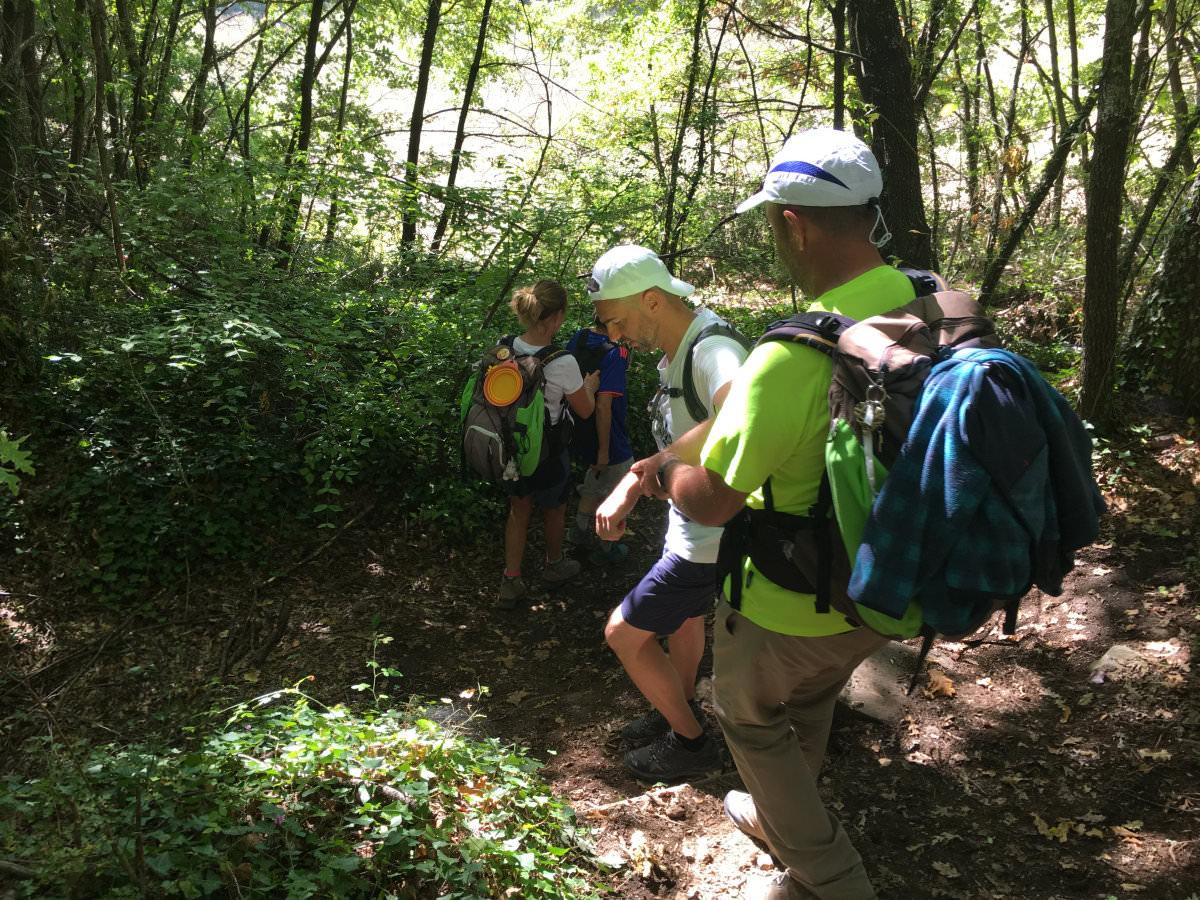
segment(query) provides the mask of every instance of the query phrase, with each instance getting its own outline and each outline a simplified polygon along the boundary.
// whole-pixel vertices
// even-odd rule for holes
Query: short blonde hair
[[[526,286],[515,290],[509,305],[523,327],[532,328],[539,322],[566,308],[567,302],[567,294],[565,288],[556,280],[542,279],[530,286]]]

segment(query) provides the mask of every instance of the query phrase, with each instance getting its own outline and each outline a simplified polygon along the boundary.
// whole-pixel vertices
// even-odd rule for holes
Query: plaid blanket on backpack
[[[860,604],[898,618],[914,598],[920,599],[925,624],[950,637],[970,633],[996,608],[995,598],[1020,598],[1033,584],[1055,597],[1062,592],[1062,578],[1073,566],[1074,551],[1094,540],[1104,505],[1091,474],[1091,440],[1076,414],[1027,359],[996,348],[955,351],[934,366],[923,388],[907,439],[874,505],[857,554],[848,594]]]

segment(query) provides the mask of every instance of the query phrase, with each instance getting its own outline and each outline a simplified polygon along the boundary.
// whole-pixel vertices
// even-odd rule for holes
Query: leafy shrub
[[[35,475],[35,470],[32,460],[31,454],[20,446],[26,438],[11,439],[4,429],[0,427],[0,487],[6,488],[14,497],[20,492],[20,475]]]
[[[57,757],[43,778],[9,777],[0,801],[0,854],[30,867],[32,878],[16,883],[19,896],[130,897],[138,896],[345,897],[391,896],[524,897],[591,896],[586,836],[568,809],[535,774],[539,764],[494,740],[474,741],[448,733],[415,710],[388,710],[358,714],[340,706],[326,708],[296,688],[269,694],[240,706],[193,751],[143,745],[98,747],[76,765]]]

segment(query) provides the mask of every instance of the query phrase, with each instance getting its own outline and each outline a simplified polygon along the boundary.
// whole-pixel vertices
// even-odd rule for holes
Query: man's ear
[[[644,310],[651,313],[656,312],[662,298],[659,291],[654,288],[649,288],[642,294],[642,305]]]
[[[783,220],[790,244],[799,252],[803,252],[810,242],[811,236],[810,232],[811,226],[807,218],[795,210],[786,207],[781,210]]]

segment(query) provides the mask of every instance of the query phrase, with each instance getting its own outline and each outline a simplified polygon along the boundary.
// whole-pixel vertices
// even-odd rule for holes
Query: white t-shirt
[[[686,360],[692,341],[703,328],[716,323],[728,324],[713,311],[698,306],[695,319],[683,336],[674,358],[669,361],[664,353],[658,364],[660,388],[650,403],[653,435],[661,450],[699,423],[691,417],[682,393]],[[697,395],[708,412],[708,417],[713,416],[713,396],[731,381],[748,353],[735,339],[722,335],[711,335],[696,346],[692,363],[692,379]],[[694,563],[716,563],[723,528],[701,525],[688,519],[672,502],[669,506],[669,518],[664,549]],[[679,396],[671,398],[668,389],[677,389]]]
[[[564,401],[565,396],[572,394],[583,386],[583,377],[577,361],[571,354],[567,353],[551,361],[542,368],[545,378],[544,396],[546,408],[550,411],[550,424],[557,424],[560,420],[565,406]],[[542,346],[532,345],[518,336],[514,338],[513,347],[516,353],[532,355],[541,350]]]

